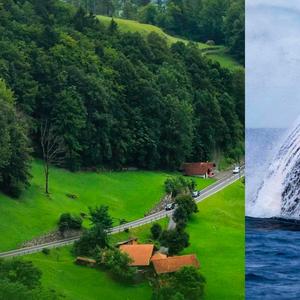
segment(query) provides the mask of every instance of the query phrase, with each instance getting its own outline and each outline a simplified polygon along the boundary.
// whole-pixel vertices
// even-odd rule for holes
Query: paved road
[[[0,253],[0,257],[9,257],[20,256],[33,253],[39,252],[46,248],[53,248],[62,247],[73,243],[81,237],[79,236],[77,237],[69,238],[57,241],[52,242],[29,247],[23,248]],[[138,227],[155,221],[166,217],[170,217],[173,213],[173,210],[167,211],[164,210],[134,221],[121,225],[112,228],[109,234],[113,234],[121,232],[127,229]],[[235,175],[231,175],[220,180],[209,186],[201,191],[201,195],[195,199],[197,203],[202,201],[233,183],[241,178],[244,174],[244,170],[242,169],[240,174]]]

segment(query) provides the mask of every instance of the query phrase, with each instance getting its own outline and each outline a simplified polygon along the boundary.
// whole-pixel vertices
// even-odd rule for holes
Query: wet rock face
[[[297,162],[287,175],[284,181],[283,188],[282,197],[282,201],[281,214],[284,216],[291,218],[300,219],[300,161],[297,161]]]

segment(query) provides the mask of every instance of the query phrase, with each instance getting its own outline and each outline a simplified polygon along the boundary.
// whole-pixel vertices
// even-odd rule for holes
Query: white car
[[[240,168],[241,167],[237,166],[233,169],[233,174],[236,174],[240,173]]]

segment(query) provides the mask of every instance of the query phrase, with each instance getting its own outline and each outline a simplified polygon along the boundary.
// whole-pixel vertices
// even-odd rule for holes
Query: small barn
[[[180,269],[185,266],[194,266],[195,268],[199,268],[200,264],[195,254],[189,254],[191,255],[174,256],[170,257],[166,257],[158,259],[152,259],[152,263],[155,271],[158,274],[170,273],[178,271]]]
[[[96,260],[84,257],[77,257],[75,261],[76,264],[79,265],[91,267],[95,267],[96,265]]]
[[[216,166],[216,164],[212,162],[194,162],[190,163],[184,163],[182,166],[182,170],[184,175],[191,176],[197,176],[205,178],[213,177],[214,175],[214,169]]]

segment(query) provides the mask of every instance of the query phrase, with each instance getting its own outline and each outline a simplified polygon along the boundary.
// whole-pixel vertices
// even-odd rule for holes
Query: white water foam
[[[247,215],[254,217],[268,218],[273,217],[279,217],[296,219],[300,219],[300,117],[287,135],[276,154],[267,171],[267,174],[261,184],[253,201],[247,204]]]

